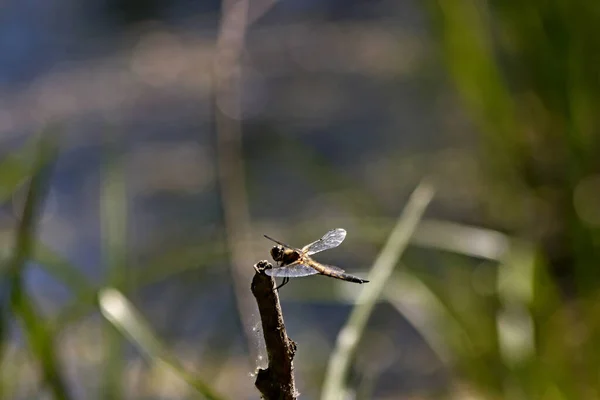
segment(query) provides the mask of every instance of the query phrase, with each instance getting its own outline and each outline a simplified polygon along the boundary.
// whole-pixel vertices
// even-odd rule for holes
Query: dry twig
[[[254,266],[256,272],[252,281],[251,290],[257,302],[262,324],[262,328],[268,355],[268,368],[258,370],[255,385],[266,400],[296,400],[297,394],[295,387],[293,372],[293,360],[296,350],[296,344],[287,336],[277,292],[273,278],[264,274],[264,270],[271,267],[268,262],[263,260]]]

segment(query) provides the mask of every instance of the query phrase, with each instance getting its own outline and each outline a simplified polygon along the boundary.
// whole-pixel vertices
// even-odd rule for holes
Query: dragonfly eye
[[[271,250],[270,252],[272,257],[274,261],[281,261],[283,256],[283,251],[280,246],[274,246]]]

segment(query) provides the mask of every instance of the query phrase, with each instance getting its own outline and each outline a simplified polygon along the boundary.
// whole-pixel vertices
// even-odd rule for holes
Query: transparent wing
[[[276,267],[269,269],[265,270],[266,274],[273,277],[286,277],[290,278],[295,277],[301,277],[313,275],[319,273],[318,271],[306,265],[302,264],[294,264],[281,267]]]
[[[346,236],[346,230],[339,228],[332,230],[328,232],[320,239],[316,241],[305,246],[302,250],[304,252],[308,255],[310,255],[339,246],[344,240]]]

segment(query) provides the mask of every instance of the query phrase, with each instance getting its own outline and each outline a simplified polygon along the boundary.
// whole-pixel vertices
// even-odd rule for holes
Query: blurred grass
[[[27,180],[38,172],[44,165],[38,158],[40,155],[40,137],[36,134],[26,142],[17,151],[13,151],[4,156],[0,162],[0,203],[5,203],[17,190],[21,185],[26,183]]]
[[[44,383],[49,387],[55,399],[69,399],[68,391],[55,350],[58,331],[97,308],[99,292],[74,265],[36,239],[36,225],[47,191],[48,180],[50,175],[49,167],[54,161],[58,144],[48,135],[33,141],[3,160],[0,165],[13,170],[9,173],[1,169],[0,182],[6,201],[23,182],[29,181],[29,187],[21,220],[16,231],[14,251],[2,270],[3,295],[11,304],[10,309],[4,309],[2,316],[2,350],[9,343],[7,327],[11,312],[22,320],[25,335],[34,359],[40,364]],[[114,286],[130,290],[158,281],[181,270],[164,268],[164,262],[178,260],[187,269],[191,264],[197,269],[197,262],[203,258],[206,262],[223,258],[225,253],[222,245],[210,243],[190,251],[175,250],[171,253],[165,252],[164,257],[154,260],[148,268],[130,277],[135,286],[130,284],[125,252],[126,244],[126,224],[127,218],[125,185],[122,168],[116,159],[111,158],[107,164],[101,203],[101,215],[104,253],[107,266],[107,281]],[[54,323],[45,320],[37,310],[31,298],[26,293],[21,278],[27,260],[35,261],[51,275],[70,289],[75,298],[72,306],[67,306]],[[123,398],[124,356],[119,332],[110,323],[105,331],[106,347],[106,373],[101,389],[105,398]],[[171,374],[185,380],[207,398],[219,399],[207,385],[165,360],[166,352],[160,361],[160,365],[170,365]],[[2,391],[3,397],[11,395]]]
[[[600,251],[600,227],[582,219],[574,203],[574,197],[579,186],[585,179],[600,173],[597,154],[600,149],[600,118],[589,110],[600,107],[600,86],[595,68],[600,48],[600,41],[593,35],[600,20],[600,9],[597,4],[583,1],[528,2],[526,6],[514,1],[492,2],[488,5],[464,0],[431,1],[433,19],[438,31],[445,62],[470,113],[480,124],[484,151],[481,163],[487,173],[490,190],[486,193],[488,210],[495,220],[503,219],[515,233],[529,237],[540,245],[550,271],[565,292],[585,294],[595,290],[600,280],[600,270],[595,267]]]
[[[142,288],[156,283],[190,270],[201,270],[218,261],[222,261],[226,257],[225,245],[221,242],[207,240],[199,242],[194,248],[182,247],[177,246],[172,249],[165,248],[160,256],[148,261],[142,268],[131,268],[128,283],[124,289],[125,293],[134,292]],[[55,325],[65,327],[96,310],[98,289],[92,286],[84,286],[79,290],[75,292],[80,294],[72,301],[63,307],[61,311],[56,317]],[[54,257],[42,259],[46,264],[46,269],[51,270],[61,269],[60,265]],[[169,268],[164,267],[169,264]]]
[[[481,192],[485,223],[511,232],[504,256],[498,259],[495,290],[485,294],[474,292],[473,285],[450,281],[443,283],[420,274],[424,284],[420,289],[435,293],[448,312],[436,329],[444,329],[459,379],[480,396],[487,398],[600,398],[600,358],[595,350],[600,346],[600,333],[596,308],[600,278],[600,227],[592,221],[584,219],[575,202],[579,186],[590,177],[599,176],[600,118],[596,111],[600,105],[600,84],[597,73],[600,41],[595,33],[600,22],[600,3],[580,1],[496,1],[481,3],[468,0],[428,1],[429,11],[439,39],[441,55],[467,110],[480,128],[483,151],[479,164],[487,178],[487,189]],[[455,251],[468,255],[467,248],[456,246]],[[456,322],[462,327],[459,334],[452,327]],[[448,297],[453,291],[462,295]]]
[[[23,280],[23,275],[26,264],[34,251],[37,223],[43,210],[44,201],[47,196],[52,167],[58,152],[58,139],[53,129],[47,129],[38,139],[36,144],[37,150],[32,169],[16,169],[22,173],[28,170],[34,172],[29,181],[28,189],[24,205],[16,232],[12,257],[8,262],[2,272],[3,287],[4,295],[10,298],[11,310],[15,317],[21,320],[24,334],[30,350],[40,367],[43,381],[56,399],[66,399],[70,398],[55,349],[57,342],[53,329],[37,309],[33,301],[26,292]],[[5,188],[21,180],[17,174],[12,173],[2,175],[8,181],[0,186]],[[3,335],[7,335],[7,321],[8,315],[3,314]],[[3,336],[3,347],[7,342]]]
[[[390,235],[386,244],[377,258],[368,276],[370,282],[363,287],[347,322],[338,335],[335,347],[331,356],[326,374],[321,398],[325,400],[339,400],[346,397],[345,380],[358,344],[377,300],[393,270],[406,247],[421,218],[433,196],[434,189],[429,183],[423,182],[415,190],[411,196],[402,214]]]
[[[101,199],[101,213],[103,246],[107,268],[107,286],[98,293],[101,313],[109,322],[104,333],[106,340],[105,378],[102,388],[106,399],[124,398],[124,384],[125,360],[122,341],[118,331],[128,336],[153,364],[165,368],[171,379],[180,380],[187,383],[208,399],[219,399],[210,386],[186,373],[167,353],[163,346],[138,313],[120,292],[119,288],[130,288],[131,274],[127,265],[128,261],[126,252],[127,234],[127,197],[123,171],[120,161],[112,156],[107,164]]]
[[[126,287],[128,282],[127,252],[127,198],[122,161],[113,153],[113,149],[109,148],[104,170],[104,176],[100,199],[100,216],[103,259],[107,276],[105,285],[119,289]],[[104,380],[101,385],[102,396],[107,399],[119,399],[124,398],[124,376],[125,364],[122,339],[112,324],[106,323],[103,328],[106,352],[104,363]]]
[[[171,384],[178,388],[183,383],[194,389],[208,399],[213,400],[221,399],[208,384],[189,374],[180,366],[174,358],[170,356],[164,346],[139,313],[127,299],[119,291],[109,287],[100,291],[99,298],[100,309],[104,317],[109,321],[122,333],[128,337],[153,365],[159,366],[166,373]],[[180,390],[175,389],[184,397],[187,397]]]

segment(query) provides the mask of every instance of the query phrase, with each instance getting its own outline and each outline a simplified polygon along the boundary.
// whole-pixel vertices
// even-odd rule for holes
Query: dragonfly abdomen
[[[330,272],[324,275],[326,275],[335,278],[355,283],[359,283],[360,284],[364,283],[368,283],[369,281],[349,274],[343,273],[334,272]]]
[[[320,274],[338,279],[343,280],[350,282],[362,284],[363,283],[368,283],[369,281],[349,274],[345,273],[345,271],[337,267],[316,263],[316,265],[313,265],[313,269],[316,266]]]

